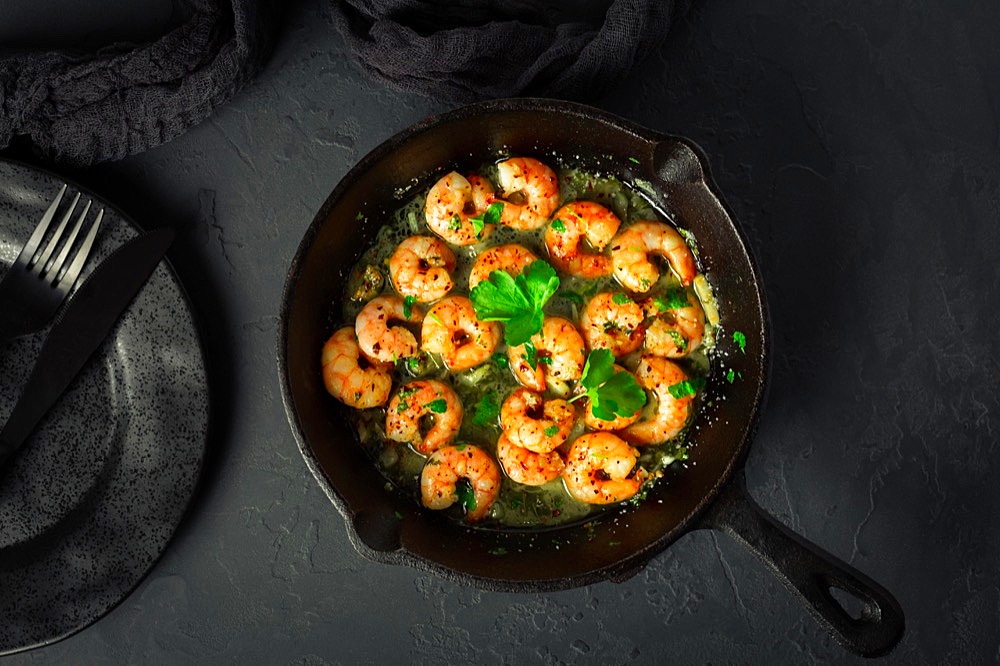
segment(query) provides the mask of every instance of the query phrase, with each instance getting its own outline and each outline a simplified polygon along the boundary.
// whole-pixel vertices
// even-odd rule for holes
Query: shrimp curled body
[[[420,480],[422,501],[425,507],[436,510],[443,510],[458,501],[457,484],[461,479],[465,479],[471,484],[473,501],[466,505],[466,517],[469,522],[475,522],[483,519],[499,493],[500,485],[500,473],[499,468],[492,458],[483,450],[473,445],[462,444],[442,447],[432,454],[423,467]]]
[[[559,477],[565,465],[558,451],[553,451],[546,453],[537,453],[513,444],[505,434],[500,434],[497,443],[497,457],[507,475],[515,482],[523,485],[540,486]]]
[[[494,270],[504,270],[513,277],[517,276],[530,264],[538,258],[535,254],[523,246],[516,244],[508,244],[493,247],[479,254],[471,271],[469,281],[469,286],[471,290],[481,282],[487,279]]]
[[[613,271],[615,276],[621,284],[631,291],[642,293],[649,291],[659,278],[659,268],[649,259],[649,254],[659,254],[666,257],[672,269],[685,287],[691,284],[697,272],[697,267],[693,254],[681,235],[669,224],[652,221],[642,221],[625,228],[612,240],[611,251]]]
[[[558,205],[560,193],[557,176],[551,168],[535,158],[517,157],[500,162],[497,166],[498,180],[503,192],[504,206],[501,216],[502,224],[516,229],[527,230],[541,228]]]
[[[611,211],[596,202],[584,201],[575,201],[560,208],[553,216],[554,220],[546,229],[545,243],[553,263],[561,270],[576,276],[592,279],[610,275],[612,268],[611,258],[601,253],[617,232],[621,223],[618,217]],[[587,252],[580,246],[585,238],[595,252]]]
[[[601,432],[586,434],[574,440],[566,458],[566,467],[561,473],[568,492],[577,500],[591,504],[608,504],[624,501],[634,496],[647,476],[645,470],[636,467],[638,451],[613,433]]]
[[[367,363],[365,368],[359,363],[363,357],[353,327],[344,327],[333,333],[323,346],[321,356],[322,374],[325,388],[334,397],[348,406],[360,409],[365,409],[380,406],[388,399],[392,383],[391,366],[387,364],[375,364]]]
[[[568,394],[567,382],[579,379],[582,375],[585,360],[583,339],[575,326],[569,320],[553,316],[544,318],[542,330],[530,339],[536,350],[537,359],[534,367],[528,362],[526,345],[508,347],[508,357],[511,368],[520,383],[530,389],[540,392],[549,388],[561,395]]]
[[[386,418],[386,436],[391,440],[410,443],[421,453],[428,454],[451,442],[458,433],[462,423],[463,411],[461,401],[450,386],[437,380],[415,380],[402,387],[391,400],[388,406]],[[421,433],[421,420],[428,416],[433,417],[433,424],[425,434]]]
[[[692,394],[677,399],[670,393],[669,388],[687,379],[686,373],[676,364],[664,358],[645,353],[639,360],[635,375],[640,385],[655,396],[655,410],[652,416],[641,420],[629,426],[619,434],[622,438],[635,445],[643,445],[663,443],[677,436],[686,424],[691,413],[694,399]]]
[[[616,357],[630,353],[642,346],[644,333],[642,308],[636,303],[626,298],[622,303],[616,303],[616,297],[620,295],[604,292],[596,295],[590,300],[581,315],[580,322],[581,331],[590,349],[608,349]]]
[[[451,274],[456,266],[456,259],[454,254],[444,241],[430,236],[412,236],[403,240],[395,250],[389,261],[389,269],[393,284],[399,293],[422,302],[429,302],[444,297],[454,286]]]
[[[541,395],[524,388],[518,388],[506,399],[502,406],[500,416],[503,429],[512,443],[537,453],[547,453],[556,449],[566,441],[574,424],[576,417],[575,409],[568,401],[560,399],[544,400]]]
[[[493,198],[494,191],[488,180],[478,175],[463,176],[456,172],[450,172],[435,183],[428,192],[425,204],[425,217],[428,225],[433,232],[448,242],[461,246],[472,245],[486,239],[494,231],[495,225],[485,224],[478,234],[471,218],[484,214]]]
[[[421,346],[426,351],[440,354],[449,369],[457,371],[467,369],[483,363],[492,355],[500,341],[501,331],[498,322],[485,322],[478,319],[471,301],[464,296],[451,296],[443,299],[434,305],[423,319],[421,337]]]
[[[417,308],[411,308],[408,318],[405,313],[404,300],[394,296],[379,296],[368,302],[357,316],[355,323],[358,343],[361,349],[368,358],[377,362],[390,363],[400,358],[406,358],[414,355],[418,348],[417,340],[412,332],[401,326],[388,327],[391,320],[414,322],[419,322],[421,316]]]
[[[703,340],[705,328],[705,312],[691,294],[686,294],[688,305],[663,309],[657,299],[648,299],[643,302],[643,308],[647,315],[655,318],[647,325],[644,341],[644,347],[647,352],[669,358],[685,357],[698,348]]]

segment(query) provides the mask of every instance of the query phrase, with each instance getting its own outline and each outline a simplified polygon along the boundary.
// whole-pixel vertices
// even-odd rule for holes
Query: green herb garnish
[[[404,298],[403,305],[403,314],[405,319],[410,319],[412,312],[412,308],[413,304],[417,301],[416,297],[408,295]]]
[[[535,260],[515,280],[507,272],[500,270],[493,271],[487,280],[480,283],[471,291],[470,295],[477,317],[482,321],[499,321],[505,323],[505,342],[511,346],[518,346],[529,342],[532,336],[541,331],[544,317],[542,309],[559,287],[559,280],[554,269],[543,260]]]
[[[683,353],[687,351],[688,345],[688,341],[680,332],[670,329],[668,333],[679,352]]]
[[[617,305],[625,305],[629,304],[633,302],[631,298],[627,295],[621,292],[617,292],[612,295],[612,302]]]
[[[439,398],[423,405],[423,409],[428,409],[432,412],[439,414],[445,413],[448,408],[446,400],[443,398]]]
[[[744,333],[738,330],[733,332],[733,339],[739,347],[741,352],[745,353],[746,337]]]
[[[613,372],[614,356],[608,349],[598,349],[591,352],[587,359],[580,382],[586,392],[571,398],[570,402],[586,396],[589,400],[592,411],[597,418],[607,421],[613,421],[617,416],[628,417],[639,411],[646,404],[646,394],[632,375],[626,372]]]
[[[675,384],[668,386],[667,390],[674,399],[679,399],[696,394],[698,390],[704,386],[705,380],[699,376],[693,378],[684,380]]]
[[[566,232],[566,227],[564,222],[560,219],[556,219],[551,223],[552,228],[556,231],[562,233]]]
[[[640,164],[640,162],[637,158],[633,157],[629,157],[628,160],[636,164]]]
[[[496,366],[500,369],[506,369],[509,367],[509,363],[508,359],[505,354],[499,353],[494,353],[491,358]]]
[[[552,437],[559,432],[559,427],[555,425],[545,428],[543,432],[546,437]]]
[[[451,219],[449,223],[449,230],[453,231],[457,231],[461,229],[462,223],[461,217],[456,213]]]
[[[660,296],[654,298],[654,303],[659,311],[664,311],[689,307],[690,303],[686,291],[682,288],[678,288],[670,291]]]
[[[735,379],[736,374],[734,370],[731,368],[729,369],[728,369],[726,374],[726,378],[729,383],[733,383]]]
[[[467,480],[456,484],[456,493],[459,503],[469,512],[476,510],[477,504],[473,488]]]
[[[470,218],[469,219],[473,226],[475,233],[477,239],[481,238],[481,233],[487,224],[494,225],[499,224],[502,212],[504,206],[503,202],[493,202],[484,213]]]
[[[475,404],[472,420],[474,424],[481,426],[495,426],[499,417],[501,405],[497,392],[490,390]]]

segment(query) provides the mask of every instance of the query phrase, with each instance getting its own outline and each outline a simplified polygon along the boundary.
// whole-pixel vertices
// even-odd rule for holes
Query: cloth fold
[[[251,0],[178,0],[177,9],[185,19],[157,41],[144,45],[117,44],[85,56],[68,52],[26,53],[0,58],[0,148],[8,146],[16,137],[24,137],[49,160],[77,167],[117,159],[146,150],[174,138],[209,115],[214,108],[226,101],[256,74],[268,53],[271,40],[269,25],[271,2]]]
[[[363,69],[397,89],[458,102],[519,95],[537,95],[583,100],[600,96],[660,44],[677,17],[687,11],[688,0],[548,0],[543,2],[519,0],[333,0],[331,4],[333,19]]]

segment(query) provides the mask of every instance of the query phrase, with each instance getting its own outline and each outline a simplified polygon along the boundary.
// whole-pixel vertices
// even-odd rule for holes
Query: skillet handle
[[[796,534],[763,511],[748,495],[742,471],[726,486],[701,521],[701,526],[722,531],[748,547],[758,557],[773,570],[780,580],[801,598],[815,617],[849,650],[861,656],[874,657],[886,654],[898,643],[904,633],[904,617],[899,603],[886,589],[865,575]],[[830,592],[834,587],[862,602],[864,606],[859,617],[852,617]]]

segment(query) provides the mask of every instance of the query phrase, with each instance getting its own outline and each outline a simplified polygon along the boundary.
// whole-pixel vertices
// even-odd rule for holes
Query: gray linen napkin
[[[119,43],[85,55],[66,52],[22,53],[0,58],[0,149],[17,139],[29,143],[48,160],[74,166],[82,166],[135,154],[172,139],[205,118],[252,78],[264,61],[270,46],[269,16],[275,3],[265,0],[177,0],[177,8],[184,21],[155,42],[139,45]]]

